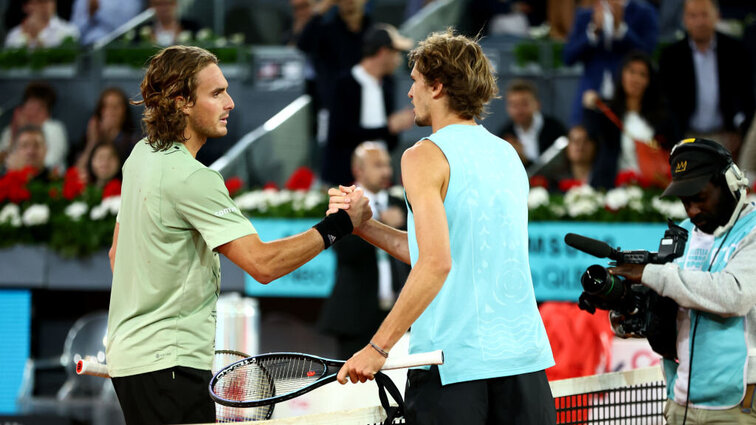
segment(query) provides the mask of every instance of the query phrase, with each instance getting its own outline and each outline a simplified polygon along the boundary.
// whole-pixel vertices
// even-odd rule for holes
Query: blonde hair
[[[486,105],[491,99],[497,97],[498,91],[493,67],[477,42],[478,38],[471,39],[461,35],[454,35],[454,29],[450,28],[445,32],[433,33],[424,40],[420,42],[418,46],[409,53],[410,67],[415,66],[424,77],[427,84],[432,84],[439,81],[443,86],[443,91],[448,96],[449,107],[464,119],[481,118],[487,114]]]

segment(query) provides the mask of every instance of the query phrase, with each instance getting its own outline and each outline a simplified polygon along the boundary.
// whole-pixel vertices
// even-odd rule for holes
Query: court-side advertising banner
[[[536,296],[539,301],[556,300],[577,301],[581,290],[579,279],[587,267],[593,264],[608,265],[609,259],[599,259],[571,248],[564,243],[565,234],[574,233],[606,242],[615,249],[619,246],[624,250],[636,250],[643,249],[656,252],[667,226],[662,223],[597,223],[575,222],[538,222],[529,224],[530,267]],[[329,249],[293,272],[264,286],[247,275],[245,285],[247,295],[257,297],[328,297],[332,288],[336,264],[334,253]],[[259,218],[252,221],[264,242],[297,234],[306,230],[319,221],[318,219],[291,219]]]

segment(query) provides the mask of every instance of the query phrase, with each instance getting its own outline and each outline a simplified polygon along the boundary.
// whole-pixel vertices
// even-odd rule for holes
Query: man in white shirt
[[[399,35],[396,29],[389,25],[377,24],[366,32],[363,42],[363,59],[347,73],[337,79],[329,111],[328,139],[325,148],[321,173],[322,179],[333,184],[350,184],[355,180],[349,166],[352,153],[359,144],[366,141],[382,141],[390,151],[398,144],[397,134],[413,126],[413,114],[408,108],[394,113],[394,88],[393,81],[390,77],[401,61],[400,51],[407,50],[412,47],[412,41]]]
[[[69,37],[75,41],[79,38],[79,31],[75,26],[59,18],[56,14],[56,0],[26,0],[23,5],[23,10],[26,16],[21,24],[11,29],[5,40],[5,48],[12,48],[26,47],[31,48],[44,47],[56,47]]]

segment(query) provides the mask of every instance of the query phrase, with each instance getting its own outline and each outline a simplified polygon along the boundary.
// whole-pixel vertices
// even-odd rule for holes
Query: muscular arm
[[[225,256],[259,282],[267,284],[271,281],[289,273],[312,259],[324,249],[323,239],[315,229],[310,229],[303,233],[270,242],[263,242],[257,234],[248,235],[234,240],[218,247],[217,251]]]
[[[399,230],[373,219],[362,225],[359,229],[355,229],[355,234],[371,244],[385,251],[397,259],[407,264],[411,263],[410,259],[407,235],[406,231]]]
[[[371,341],[388,352],[432,301],[440,290],[451,268],[451,259],[448,227],[443,202],[449,175],[448,163],[442,152],[432,142],[424,140],[407,150],[402,157],[402,174],[408,198],[414,208],[416,231],[419,253],[418,260],[413,268],[395,305]],[[352,382],[370,380],[380,368],[385,360],[373,347],[367,346],[350,359],[339,373],[338,378],[341,383],[345,383],[348,374]]]

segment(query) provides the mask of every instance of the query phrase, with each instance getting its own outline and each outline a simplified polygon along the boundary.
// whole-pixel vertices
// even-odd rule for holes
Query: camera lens
[[[581,277],[581,283],[585,291],[590,294],[601,298],[607,301],[619,300],[623,298],[625,291],[625,286],[623,280],[608,273],[607,269],[599,265],[592,265],[585,271]]]

